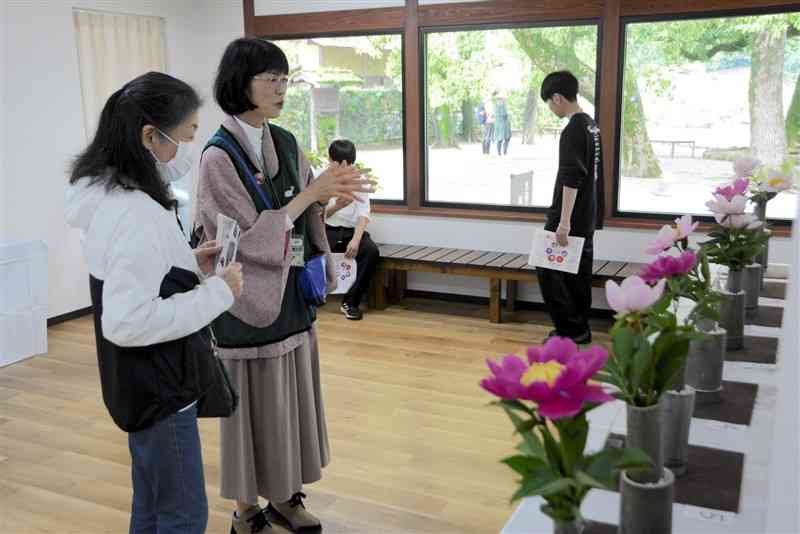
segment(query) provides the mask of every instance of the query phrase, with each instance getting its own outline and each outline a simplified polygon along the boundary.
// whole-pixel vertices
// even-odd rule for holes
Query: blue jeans
[[[197,419],[197,405],[186,410],[173,414],[142,431],[129,433],[129,447],[132,459],[133,502],[129,534],[201,534],[205,532],[208,516],[208,509],[203,472],[202,455]]]

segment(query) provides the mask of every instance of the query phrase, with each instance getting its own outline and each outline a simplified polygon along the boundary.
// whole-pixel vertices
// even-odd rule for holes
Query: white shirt
[[[241,127],[246,135],[249,142],[258,159],[257,164],[262,173],[265,173],[262,147],[263,136],[264,130],[264,124],[260,127],[254,127],[246,122],[241,120],[237,117],[234,117]]]
[[[234,118],[242,128],[250,144],[258,159],[257,165],[261,172],[266,175],[266,170],[264,164],[264,158],[262,148],[264,129],[266,127],[266,123],[260,128],[254,127],[244,121],[241,120],[237,117]],[[294,228],[293,222],[287,213],[286,222],[286,226],[287,230]]]
[[[330,226],[352,228],[356,227],[361,216],[370,219],[370,205],[368,193],[355,193],[356,198],[357,197],[364,201],[362,202],[353,201],[348,205],[327,218],[326,224]],[[332,197],[328,203],[328,207],[335,205],[336,199]]]

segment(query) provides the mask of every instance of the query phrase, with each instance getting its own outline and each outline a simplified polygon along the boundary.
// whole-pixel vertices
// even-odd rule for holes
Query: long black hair
[[[158,72],[149,72],[130,81],[109,97],[102,111],[94,138],[88,146],[73,162],[70,173],[69,182],[73,184],[83,178],[90,178],[93,183],[105,183],[108,189],[119,187],[139,189],[147,194],[166,209],[174,209],[176,202],[167,184],[160,176],[153,157],[141,142],[142,126],[149,124],[166,133],[182,123],[201,106],[201,101],[194,89],[184,82],[166,74]]]

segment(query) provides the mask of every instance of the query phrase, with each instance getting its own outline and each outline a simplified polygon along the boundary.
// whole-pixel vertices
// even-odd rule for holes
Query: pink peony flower
[[[737,178],[733,183],[717,188],[714,193],[715,196],[722,196],[730,202],[738,195],[744,195],[748,188],[749,184],[749,178]]]
[[[527,371],[528,367],[520,358],[512,354],[505,356],[499,364],[487,358],[487,364],[494,377],[483,379],[479,384],[485,389],[496,396],[506,400],[516,400],[521,392],[521,385],[520,380],[523,374]]]
[[[484,389],[501,398],[509,400],[527,400],[536,403],[538,415],[553,420],[574,416],[580,411],[585,403],[603,403],[614,399],[600,385],[588,383],[591,377],[604,366],[608,358],[608,352],[601,347],[595,346],[586,351],[578,351],[577,346],[569,338],[550,338],[543,347],[530,347],[527,352],[529,366],[516,356],[510,355],[506,356],[500,365],[487,359],[487,364],[494,375],[484,379],[480,383]]]
[[[655,240],[645,249],[646,253],[652,255],[659,254],[671,248],[677,239],[677,232],[671,226],[665,225],[662,226],[657,235]]]
[[[676,240],[681,240],[687,238],[691,233],[695,231],[699,224],[699,222],[692,223],[692,215],[687,214],[675,220],[677,232],[677,236]]]
[[[735,176],[739,178],[743,178],[752,177],[755,173],[756,169],[760,166],[761,162],[757,159],[750,157],[740,157],[735,160],[733,165]]]
[[[697,227],[700,223],[692,223],[692,219],[691,215],[685,215],[680,218],[676,219],[674,228],[667,225],[662,226],[655,239],[645,250],[646,254],[656,255],[670,249],[675,242],[688,237]]]
[[[695,267],[697,260],[697,256],[693,251],[687,250],[679,256],[661,256],[655,261],[643,268],[639,276],[648,284],[653,284],[663,279],[686,275]]]
[[[639,276],[634,275],[628,277],[619,285],[610,280],[606,282],[606,298],[612,309],[619,313],[623,314],[642,311],[648,308],[657,302],[661,297],[663,293],[666,281],[663,279],[657,282],[655,286],[651,287]]]
[[[724,215],[731,214],[744,214],[747,201],[746,197],[742,195],[736,195],[731,198],[728,198],[720,194],[714,194],[714,200],[706,202],[706,206],[710,209],[712,213]]]
[[[714,215],[715,219],[719,225],[725,228],[754,230],[760,228],[764,224],[753,213],[743,213],[727,214],[715,213]]]

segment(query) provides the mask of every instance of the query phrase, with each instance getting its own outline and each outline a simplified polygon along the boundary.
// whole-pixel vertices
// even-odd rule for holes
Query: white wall
[[[5,74],[7,62],[7,18],[6,13],[7,9],[6,2],[0,2],[0,241],[8,233],[7,224],[6,192],[8,179],[5,167],[6,163],[5,152],[6,154],[6,129],[7,129],[5,97],[8,78]]]
[[[205,8],[204,3],[230,7],[213,12],[218,17],[230,16],[242,22],[241,2],[201,2],[189,0],[75,0],[71,2],[53,1],[3,1],[7,35],[9,63],[2,69],[6,103],[3,108],[6,146],[3,180],[8,196],[1,209],[8,224],[0,228],[1,240],[40,239],[47,243],[49,250],[49,317],[60,315],[89,305],[88,276],[80,251],[78,234],[65,226],[63,193],[69,161],[84,147],[84,128],[81,110],[81,95],[72,14],[73,7],[165,17],[167,24],[168,64],[172,72],[182,74],[194,71],[193,79],[199,80],[201,69],[212,68],[204,46],[209,40],[204,33],[212,30],[211,10]]]

